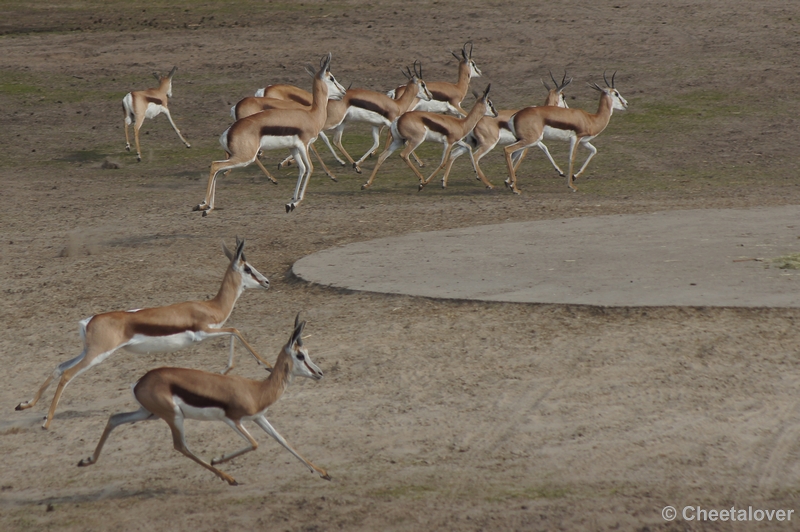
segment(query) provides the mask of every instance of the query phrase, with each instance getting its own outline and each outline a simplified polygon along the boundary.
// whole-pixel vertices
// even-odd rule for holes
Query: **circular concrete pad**
[[[502,224],[404,235],[345,245],[303,257],[292,269],[303,280],[329,286],[365,291],[432,297],[494,301],[578,304],[609,306],[687,306],[800,307],[800,270],[780,269],[766,259],[800,252],[800,206],[734,210],[686,210],[637,215],[613,215]]]

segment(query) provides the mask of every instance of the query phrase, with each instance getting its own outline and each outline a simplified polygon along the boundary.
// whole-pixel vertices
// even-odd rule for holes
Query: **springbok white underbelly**
[[[425,111],[439,113],[459,114],[457,110],[448,102],[436,100],[425,101],[420,99],[413,109],[416,111]]]
[[[150,102],[147,106],[145,113],[145,118],[151,119],[155,117],[163,112],[163,106]]]
[[[565,130],[553,128],[549,126],[545,126],[543,130],[543,140],[554,140],[558,141],[569,142],[570,138],[575,136],[575,133],[571,130]]]
[[[163,353],[176,351],[202,341],[209,337],[206,333],[200,332],[185,331],[185,332],[170,335],[160,336],[149,336],[140,334],[136,334],[124,347],[127,351],[139,354],[159,353]]]
[[[383,116],[375,112],[353,106],[348,109],[345,119],[346,122],[361,122],[379,126],[383,125],[388,126],[391,122]]]

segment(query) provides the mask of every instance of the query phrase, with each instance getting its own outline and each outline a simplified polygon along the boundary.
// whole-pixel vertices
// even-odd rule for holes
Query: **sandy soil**
[[[2,284],[0,356],[8,381],[0,389],[0,453],[0,527],[4,530],[751,530],[755,523],[663,521],[662,507],[800,509],[800,422],[797,309],[641,307],[626,308],[462,302],[339,291],[308,285],[289,275],[294,260],[339,244],[418,231],[517,221],[679,209],[795,205],[800,203],[795,112],[800,94],[796,56],[800,7],[784,2],[530,4],[521,2],[380,3],[280,3],[176,4],[157,9],[134,2],[30,7],[12,2],[1,5],[0,176],[0,280]],[[594,110],[597,97],[584,83],[601,81],[603,70],[618,71],[617,86],[631,104],[594,143],[600,151],[578,193],[571,193],[536,154],[526,164],[521,197],[480,188],[464,160],[447,189],[417,192],[409,171],[395,158],[368,192],[358,190],[364,178],[342,168],[338,184],[316,173],[301,209],[288,216],[282,211],[294,185],[294,170],[281,171],[274,187],[253,168],[235,172],[218,186],[218,211],[204,219],[190,211],[204,194],[208,163],[221,155],[216,139],[229,123],[229,105],[270,82],[308,83],[301,66],[332,50],[334,73],[346,84],[386,90],[401,81],[398,69],[420,58],[428,79],[454,80],[456,64],[448,52],[473,39],[478,64],[500,109],[540,102],[548,69],[575,76],[569,105]],[[227,356],[226,342],[212,342],[170,355],[137,356],[120,353],[79,378],[66,390],[50,431],[38,428],[51,394],[32,410],[14,412],[57,364],[80,353],[77,321],[98,312],[166,304],[215,294],[226,264],[218,242],[245,236],[248,258],[274,285],[268,292],[245,292],[230,320],[266,357],[275,357],[298,310],[309,320],[306,345],[326,376],[321,382],[296,382],[270,413],[269,420],[300,452],[332,473],[333,482],[320,480],[254,426],[261,447],[223,467],[242,484],[234,489],[172,450],[167,428],[161,421],[124,427],[113,434],[98,465],[78,469],[76,462],[91,453],[110,414],[136,408],[128,387],[148,369],[166,364],[220,371]],[[119,99],[128,91],[152,84],[151,71],[179,67],[170,109],[193,147],[184,149],[162,116],[143,127],[144,162],[125,152]],[[242,444],[223,424],[193,423],[187,427],[189,445],[206,458]],[[260,378],[264,373],[239,349],[237,374]],[[498,154],[483,166],[496,185],[504,176]],[[758,530],[797,528],[792,522],[757,523]],[[348,142],[366,142],[364,130]]]

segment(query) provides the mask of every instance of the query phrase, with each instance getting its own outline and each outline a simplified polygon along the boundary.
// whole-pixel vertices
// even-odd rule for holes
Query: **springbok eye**
[[[302,353],[298,353],[297,358],[298,360],[303,361],[304,361],[305,357]]]
[[[251,268],[249,266],[245,266],[244,271],[247,274],[251,274],[252,272]]]

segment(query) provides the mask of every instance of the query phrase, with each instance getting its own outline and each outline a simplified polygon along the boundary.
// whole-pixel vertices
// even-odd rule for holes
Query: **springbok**
[[[489,182],[479,165],[481,159],[499,144],[504,145],[510,144],[516,141],[508,126],[510,118],[520,110],[500,110],[497,117],[483,117],[472,131],[463,139],[472,149],[475,170],[478,178],[485,184]],[[564,88],[571,83],[572,79],[567,80],[565,73],[561,83],[557,82],[550,72],[550,75],[555,87],[551,88],[542,80],[543,85],[549,91],[544,106],[554,106],[568,108],[563,92]],[[568,141],[572,131],[557,130],[547,126],[544,130],[543,140],[557,140]],[[453,164],[458,157],[469,151],[464,146],[456,146],[451,153],[444,175],[448,175]],[[557,172],[563,177],[565,174],[555,162],[545,144],[540,141],[537,145],[546,155]],[[527,153],[527,149],[515,154],[514,163],[515,171],[519,166]],[[444,178],[442,184],[443,189],[447,186],[447,182]],[[494,188],[490,183],[487,188]]]
[[[257,97],[266,97],[270,98],[295,101],[303,105],[310,106],[313,99],[312,93],[298,87],[288,84],[275,84],[257,90],[254,95]]]
[[[365,189],[371,186],[379,168],[388,157],[405,143],[406,145],[400,156],[419,178],[419,191],[445,166],[452,150],[455,145],[465,146],[471,152],[471,148],[461,140],[471,131],[483,116],[497,116],[497,111],[488,96],[491,84],[486,87],[482,96],[475,95],[478,101],[464,118],[421,111],[411,111],[403,114],[391,124],[391,142],[380,155],[369,179],[361,188]],[[442,160],[440,164],[426,180],[411,162],[408,157],[425,141],[441,142],[444,146]]]
[[[80,461],[77,465],[81,467],[95,464],[110,433],[119,425],[160,418],[169,425],[175,449],[212,472],[230,485],[238,485],[234,478],[213,466],[257,449],[258,444],[241,422],[251,420],[276,440],[310,469],[312,473],[317,472],[323,479],[332,480],[328,472],[304,458],[274,429],[265,416],[267,409],[279,399],[295,376],[320,380],[324,374],[312,361],[303,345],[301,336],[306,322],[300,322],[297,315],[292,336],[279,354],[271,374],[264,381],[256,381],[237,376],[227,376],[192,369],[164,367],[148,371],[133,387],[133,393],[140,406],[138,411],[114,414],[110,418],[92,456]],[[186,443],[184,427],[184,419],[223,421],[248,442],[248,446],[206,462],[191,452]]]
[[[432,95],[422,77],[422,69],[415,60],[413,73],[407,66],[404,74],[409,81],[408,85],[413,86],[416,90],[407,90],[397,99],[393,99],[382,93],[365,89],[349,89],[345,97],[339,102],[333,102],[329,108],[329,117],[333,114],[339,115],[344,111],[343,117],[335,128],[334,143],[353,166],[357,173],[361,173],[360,164],[378,148],[381,127],[388,126],[400,116],[407,111],[418,101],[428,101],[432,100]],[[355,161],[344,148],[341,141],[343,132],[347,123],[366,123],[372,126],[373,144],[359,160]],[[335,106],[336,110],[330,108]]]
[[[178,68],[174,66],[169,74],[163,77],[156,73],[152,73],[159,82],[158,88],[151,88],[146,90],[129,92],[122,100],[126,141],[126,150],[130,151],[131,147],[128,130],[128,126],[133,124],[137,156],[137,161],[141,161],[141,154],[139,138],[139,132],[145,118],[153,118],[161,114],[165,114],[174,130],[187,148],[191,147],[175,124],[168,109],[168,98],[172,97],[172,79]]]
[[[472,58],[473,44],[467,41],[462,48],[460,58],[451,50],[451,54],[459,61],[458,68],[458,79],[455,84],[447,82],[428,82],[427,86],[432,96],[430,101],[420,101],[411,110],[455,114],[462,117],[467,115],[467,111],[462,108],[461,104],[468,92],[471,78],[481,77],[481,72]],[[404,85],[386,93],[392,98],[399,99],[408,85]],[[469,52],[466,51],[469,45]]]
[[[269,90],[269,96],[245,97],[231,108],[231,116],[235,121],[265,110],[282,109],[294,109],[311,110],[312,95],[308,92],[290,85],[272,85],[262,90]],[[309,147],[311,151],[316,157],[325,173],[334,181],[338,181],[335,175],[324,162],[316,148],[313,142]],[[323,131],[319,132],[319,137],[326,145],[336,160],[343,166],[348,164],[337,155],[330,141]],[[260,162],[257,158],[256,163],[273,183],[278,184],[275,179]],[[288,166],[289,162],[294,160],[290,157],[279,163],[279,167]],[[331,102],[341,101],[328,99],[328,119],[330,117]],[[307,101],[302,94],[296,95],[292,88],[308,95]],[[312,70],[307,70],[312,78],[317,74]],[[327,121],[324,129],[328,128],[329,121]]]
[[[205,200],[193,208],[203,212],[203,217],[213,210],[217,176],[221,172],[246,166],[255,161],[261,150],[289,149],[298,164],[298,179],[292,200],[285,205],[287,213],[295,209],[302,200],[313,168],[308,155],[309,146],[318,136],[327,121],[327,99],[341,99],[347,91],[336,80],[330,71],[331,54],[329,53],[320,61],[320,69],[315,75],[313,85],[313,101],[310,110],[294,109],[273,109],[260,112],[237,121],[222,134],[220,142],[230,157],[226,160],[212,162]]]
[[[516,142],[505,147],[504,150],[509,176],[505,183],[516,194],[520,193],[516,185],[516,173],[512,158],[514,153],[537,144],[542,140],[544,129],[548,126],[558,130],[570,132],[569,169],[567,179],[568,186],[574,191],[578,190],[572,182],[582,174],[597,150],[590,142],[606,128],[615,109],[620,110],[627,109],[628,104],[615,87],[615,72],[609,84],[604,72],[605,89],[595,83],[588,86],[601,93],[597,114],[592,114],[582,110],[556,107],[530,107],[520,110],[509,119],[509,129],[514,135]],[[587,148],[590,153],[580,170],[573,175],[574,162],[578,144]]]
[[[228,364],[223,373],[229,372],[234,366],[233,338],[237,338],[256,359],[268,368],[272,367],[250,345],[236,328],[222,327],[230,315],[237,300],[246,288],[269,288],[269,280],[246,261],[244,254],[244,241],[237,238],[236,251],[232,253],[223,243],[223,250],[230,260],[217,295],[212,300],[184,302],[162,307],[111,312],[96,315],[80,321],[80,333],[84,343],[84,350],[79,356],[58,365],[39,389],[33,399],[18,404],[15,410],[23,410],[34,406],[54,379],[60,379],[42,428],[48,429],[64,389],[74,378],[103,361],[121,348],[137,354],[143,354],[175,351],[210,338],[232,337]]]

